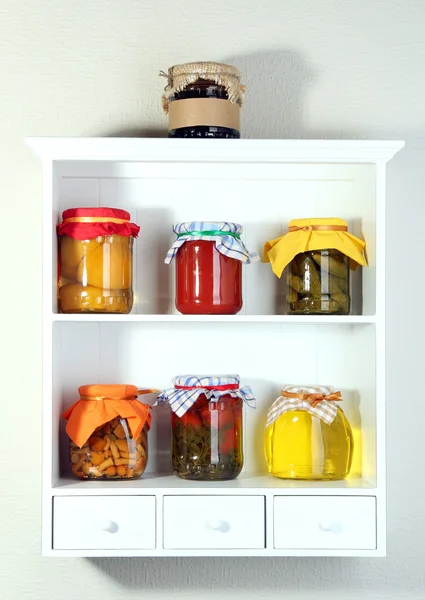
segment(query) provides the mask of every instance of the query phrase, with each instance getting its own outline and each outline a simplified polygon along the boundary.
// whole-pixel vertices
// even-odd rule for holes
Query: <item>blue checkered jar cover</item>
[[[195,241],[199,240],[215,242],[215,246],[218,252],[224,255],[235,259],[247,264],[253,263],[260,260],[260,256],[255,252],[249,252],[240,237],[243,230],[242,226],[236,223],[226,222],[213,222],[203,221],[201,222],[187,222],[175,224],[173,230],[177,237],[175,241],[167,253],[165,260],[165,264],[170,264],[181,246],[187,241]]]
[[[240,387],[240,380],[239,375],[180,375],[173,378],[173,382],[174,388],[165,389],[158,395],[156,404],[161,404],[167,400],[172,411],[180,418],[191,408],[202,394],[211,402],[216,401],[222,397],[228,395],[234,398],[240,398],[250,407],[255,408],[256,401],[250,386],[246,386]]]

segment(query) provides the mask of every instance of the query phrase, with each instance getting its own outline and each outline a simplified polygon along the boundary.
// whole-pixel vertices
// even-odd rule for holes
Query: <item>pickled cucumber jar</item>
[[[170,68],[168,74],[160,73],[168,78],[168,83],[163,96],[163,108],[169,119],[169,137],[180,138],[240,138],[239,116],[246,88],[240,82],[241,74],[237,68],[226,64],[211,62],[197,62],[177,65]]]
[[[285,479],[322,480],[342,480],[349,474],[352,462],[354,445],[351,427],[343,411],[338,404],[342,399],[340,393],[330,386],[304,386],[286,385],[281,387],[281,396],[271,405],[267,418],[265,437],[265,453],[269,471],[272,476]]]
[[[71,470],[74,476],[80,479],[135,479],[141,476],[146,469],[148,457],[148,447],[147,434],[151,424],[150,406],[138,401],[138,396],[155,390],[139,390],[133,385],[88,385],[79,387],[80,399],[63,413],[63,418],[67,420],[66,431],[69,437],[69,458]]]
[[[158,397],[158,402],[168,401],[171,409],[172,429],[172,464],[174,472],[178,477],[191,480],[226,480],[235,479],[240,473],[243,467],[243,428],[242,421],[243,403],[254,406],[255,402],[250,386],[241,387],[238,375],[223,375],[207,376],[185,375],[173,378],[174,388],[163,391]]]
[[[124,210],[112,208],[78,208],[64,210],[62,223],[58,226],[59,248],[58,306],[62,313],[129,313],[133,305],[133,290],[132,286],[133,272],[133,240],[138,234],[140,228],[135,224],[130,222],[130,214]]]
[[[348,315],[350,311],[350,279],[349,258],[338,250],[328,249],[309,252],[304,252],[296,255],[289,265],[288,270],[288,281],[287,314],[327,314]]]
[[[285,268],[288,266],[286,314],[309,315],[349,315],[351,303],[350,286],[350,268],[354,270],[359,264],[366,267],[366,261],[364,256],[365,242],[349,233],[347,223],[341,219],[307,219],[293,220],[289,223],[288,234],[265,243],[263,260],[271,262],[273,272],[280,278]]]

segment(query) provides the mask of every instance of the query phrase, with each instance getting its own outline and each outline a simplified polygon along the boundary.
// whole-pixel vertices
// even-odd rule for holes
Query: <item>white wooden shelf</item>
[[[235,480],[217,482],[199,481],[187,481],[172,475],[165,475],[145,474],[141,479],[133,481],[78,481],[74,478],[60,478],[51,490],[53,495],[63,494],[68,495],[87,493],[95,495],[111,494],[122,495],[136,495],[151,490],[161,490],[162,494],[172,493],[187,494],[191,495],[199,492],[218,495],[224,492],[234,494],[244,494],[249,490],[265,490],[269,493],[281,494],[283,490],[286,494],[297,495],[301,492],[307,495],[344,495],[349,491],[359,495],[370,495],[372,490],[376,490],[376,485],[363,479],[349,479],[337,481],[300,481],[283,480],[265,475],[251,475],[243,473]]]
[[[200,162],[247,163],[344,163],[374,163],[390,160],[404,145],[403,141],[351,140],[253,140],[239,139],[235,140],[179,139],[107,138],[86,138],[37,137],[27,139],[27,143],[41,159],[60,161],[139,161],[151,163],[175,162],[196,163]]]
[[[386,551],[385,392],[385,203],[386,163],[405,145],[402,141],[296,140],[196,140],[97,138],[31,138],[26,142],[43,161],[43,555],[52,556],[384,556]],[[61,413],[77,399],[78,386],[90,383],[128,383],[159,390],[170,386],[173,375],[188,372],[239,373],[242,383],[251,385],[257,398],[257,410],[244,412],[244,470],[238,479],[226,482],[190,482],[170,475],[170,422],[168,406],[156,407],[149,436],[149,460],[146,472],[139,481],[80,481],[69,478],[69,450]],[[261,254],[265,241],[283,235],[291,218],[338,217],[347,220],[350,232],[366,240],[369,267],[351,274],[352,314],[348,316],[285,316],[285,278],[278,280],[264,262],[243,267],[243,311],[235,316],[179,315],[174,308],[174,268],[164,265],[164,257],[173,240],[172,223],[191,220],[227,220],[243,224],[246,247]],[[134,308],[130,315],[58,314],[57,299],[57,242],[55,229],[65,208],[107,206],[126,209],[142,228],[134,246]],[[263,453],[264,427],[268,408],[278,395],[282,383],[334,384],[343,394],[343,409],[354,430],[354,463],[348,479],[334,482],[285,481],[269,477]],[[243,351],[233,353],[220,351],[233,344]],[[152,405],[154,394],[143,397]],[[178,352],[171,351],[178,340]]]
[[[60,322],[67,323],[71,322],[102,323],[203,323],[226,323],[230,324],[247,323],[294,324],[310,324],[323,325],[328,324],[343,325],[376,324],[376,315],[367,316],[349,315],[350,316],[334,315],[313,316],[281,315],[184,315],[132,314],[125,315],[107,314],[102,315],[86,314],[52,314],[51,318],[53,322]]]

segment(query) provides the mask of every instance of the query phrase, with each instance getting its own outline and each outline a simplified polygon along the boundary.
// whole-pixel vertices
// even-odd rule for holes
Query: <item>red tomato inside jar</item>
[[[171,408],[172,428],[172,460],[174,473],[183,479],[198,480],[223,480],[237,478],[243,467],[243,432],[242,415],[244,402],[251,406],[256,402],[249,386],[239,388],[239,377],[235,375],[223,375],[221,376],[180,376],[173,379],[174,388],[163,392],[159,397],[159,402],[168,400]]]
[[[242,226],[236,223],[222,222],[188,222],[176,224],[173,229],[177,238],[168,253],[165,262],[169,264],[175,257],[176,267],[176,309],[183,314],[237,314],[243,306],[242,290],[242,263],[248,264],[261,259],[258,255],[247,250],[241,239]]]

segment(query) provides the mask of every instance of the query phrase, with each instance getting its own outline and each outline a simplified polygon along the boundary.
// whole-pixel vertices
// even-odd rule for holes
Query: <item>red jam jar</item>
[[[191,480],[224,480],[235,479],[240,473],[243,467],[243,436],[242,415],[243,403],[253,406],[255,402],[251,388],[247,386],[240,388],[240,381],[237,375],[202,376],[184,375],[173,378],[174,388],[162,392],[158,398],[158,402],[168,401],[171,409],[172,427],[172,463],[174,472],[178,477]]]
[[[237,314],[242,308],[242,263],[248,264],[260,260],[259,255],[248,251],[241,239],[242,226],[236,223],[224,222],[187,222],[176,224],[172,230],[178,235],[165,260],[169,265],[175,257],[176,269],[176,309],[183,314]]]

